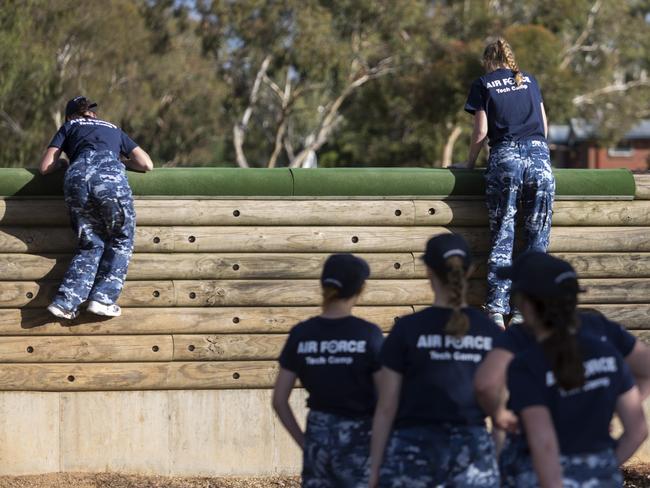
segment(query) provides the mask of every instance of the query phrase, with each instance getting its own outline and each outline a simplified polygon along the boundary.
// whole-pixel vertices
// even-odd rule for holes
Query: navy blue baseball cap
[[[497,268],[497,274],[500,278],[512,280],[511,293],[521,292],[536,298],[555,298],[566,294],[583,292],[578,283],[578,276],[574,269],[568,262],[545,253],[532,251],[523,254],[516,259],[512,266]]]
[[[334,288],[339,290],[339,298],[349,298],[359,293],[366,280],[370,275],[370,268],[366,261],[351,254],[334,254],[329,256],[324,265],[321,277],[321,285]]]
[[[472,258],[470,249],[465,239],[461,235],[450,233],[446,233],[433,236],[427,243],[425,254],[421,257],[427,266],[442,274],[447,272],[447,267],[446,260],[454,255],[462,258],[463,266],[467,271],[472,263]]]
[[[77,96],[67,102],[65,110],[65,116],[68,117],[74,115],[79,114],[82,108],[86,105],[87,110],[95,112],[97,107],[97,102],[92,102],[84,96]]]

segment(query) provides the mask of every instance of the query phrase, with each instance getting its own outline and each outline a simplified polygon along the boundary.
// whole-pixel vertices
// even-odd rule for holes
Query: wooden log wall
[[[137,223],[136,250],[121,301],[123,316],[108,320],[84,313],[74,322],[56,321],[45,310],[68,263],[75,243],[61,199],[0,199],[0,390],[54,391],[270,388],[276,372],[275,360],[290,328],[297,322],[319,312],[319,275],[323,260],[332,252],[355,252],[370,261],[372,275],[357,312],[388,331],[396,318],[428,305],[433,298],[420,257],[426,240],[435,233],[454,231],[467,237],[480,262],[470,288],[471,302],[481,304],[485,291],[485,255],[489,244],[484,201],[477,199],[416,197],[410,198],[239,198],[224,199],[136,199]],[[640,332],[650,326],[650,175],[637,175],[635,199],[559,199],[556,203],[550,251],[570,261],[577,269],[587,290],[581,305],[594,308]]]

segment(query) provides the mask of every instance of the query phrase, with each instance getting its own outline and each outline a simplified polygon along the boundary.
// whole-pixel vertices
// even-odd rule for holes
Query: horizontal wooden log
[[[553,226],[650,226],[650,202],[644,201],[599,201],[577,200],[575,201],[555,201],[553,209]],[[486,203],[481,200],[414,200],[415,210],[415,225],[487,226],[488,221]]]
[[[650,200],[650,174],[635,174],[634,177],[636,188],[635,195],[635,199],[646,200]]]
[[[554,255],[571,263],[581,278],[645,278],[650,277],[650,253],[572,253],[559,252]],[[477,256],[475,260],[476,268],[472,278],[484,278],[486,274],[486,256]],[[415,278],[426,278],[426,264],[414,253]]]
[[[70,253],[76,248],[76,239],[71,229],[66,227],[0,227],[0,253]],[[173,251],[174,240],[173,235],[174,230],[170,227],[137,227],[136,232],[135,247],[138,252],[168,252]]]
[[[202,227],[174,227],[174,251],[179,252],[383,252],[422,252],[428,239],[433,235],[453,231],[463,235],[476,253],[486,253],[489,245],[489,232],[484,228],[460,227],[456,228],[434,227],[252,227],[245,228]],[[550,252],[617,252],[650,251],[649,227],[557,227],[552,230]]]
[[[224,307],[202,308],[124,308],[120,317],[105,319],[89,313],[82,313],[75,321],[61,323],[44,309],[0,309],[0,336],[13,335],[88,335],[162,334],[287,333],[296,323],[321,313],[320,306],[307,307]],[[354,309],[354,313],[360,317],[377,324],[384,330],[390,330],[396,318],[413,312],[410,306],[365,307],[361,306]]]
[[[340,252],[372,253],[377,252],[422,252],[428,239],[433,235],[453,231],[463,235],[477,254],[486,253],[489,245],[489,232],[483,227],[305,227],[222,227],[139,227],[136,231],[135,252],[190,252],[194,253],[305,252],[323,253]],[[550,252],[650,252],[650,227],[555,227],[551,234]],[[0,229],[0,253],[59,253],[71,252],[74,248],[73,236],[69,230],[60,228],[15,228],[5,227]]]
[[[319,305],[321,301],[321,287],[318,280],[205,280],[201,281],[174,281],[177,306],[300,306]],[[406,305],[431,303],[434,298],[428,280],[369,280],[359,301],[360,305]],[[482,285],[472,287],[473,297],[482,292]]]
[[[173,361],[174,345],[171,335],[134,335],[130,336],[55,336],[49,337],[39,336],[29,337],[13,336],[0,338],[0,363],[31,362],[116,362]]]
[[[631,333],[644,343],[647,345],[650,345],[650,330],[632,330]]]
[[[316,200],[312,199],[306,200],[240,200],[164,199],[135,199],[135,206],[138,226],[171,226],[188,223],[205,226],[252,225],[413,225],[415,220],[414,204],[412,200]],[[62,199],[46,200],[0,200],[0,224],[7,226],[69,226],[68,212]]]
[[[278,369],[276,361],[224,362],[211,361],[206,362],[118,363],[45,363],[3,364],[0,379],[0,391],[90,391],[135,390],[200,389],[271,388],[274,382]]]
[[[650,329],[650,304],[594,304],[589,307],[599,311],[611,320],[618,322],[622,324],[629,329]]]
[[[330,254],[290,253],[142,253],[135,254],[129,267],[128,280],[239,279],[288,279],[319,278],[323,264]],[[650,253],[553,253],[558,257],[568,260],[582,278],[633,278],[650,277]],[[4,253],[0,255],[0,281],[37,280],[52,280],[61,279],[69,263],[70,254],[45,255]],[[426,267],[420,257],[421,253],[362,253],[357,255],[367,260],[370,266],[373,279],[389,279],[426,278]],[[474,259],[478,267],[473,277],[485,277],[485,256],[478,256]]]
[[[215,200],[187,199],[177,200],[137,199],[135,203],[138,226],[173,226],[188,223],[200,226],[303,226],[307,225],[340,226],[374,225],[379,226],[432,225],[487,226],[487,214],[485,202],[481,200],[442,200],[438,199],[420,200],[293,200]],[[575,201],[555,201],[553,223],[560,226],[588,225],[593,226],[650,225],[650,201],[599,201],[579,200]],[[0,224],[4,226],[58,226],[67,227],[69,223],[68,213],[62,200],[0,200]]]
[[[140,253],[133,256],[128,273],[128,280],[191,279],[236,279],[259,278],[316,278],[321,275],[323,263],[330,254],[317,254],[295,253],[291,254],[269,253]],[[67,268],[71,257],[67,254],[18,254],[6,253],[0,255],[0,281],[55,279],[61,279]],[[414,277],[414,256],[410,253],[376,253],[357,255],[367,260],[371,268],[373,278],[405,278]]]
[[[650,304],[646,303],[640,304],[609,304],[600,303],[596,304],[583,304],[578,307],[580,311],[587,312],[600,312],[611,320],[619,323],[629,329],[650,329]],[[413,311],[420,311],[426,308],[426,306],[415,306]]]
[[[59,285],[59,281],[42,281],[38,282],[28,281],[1,281],[0,286],[0,308],[41,307],[47,306],[54,296]],[[131,281],[126,283],[120,299],[120,304],[131,307],[146,306],[172,306],[176,303],[173,282],[169,280],[161,280],[159,281]]]
[[[287,339],[287,335],[281,334],[251,334],[247,335],[221,334],[212,335],[174,335],[174,360],[179,361],[214,360],[276,360],[279,356],[281,350]]]
[[[118,303],[125,307],[167,307],[171,306],[190,307],[279,306],[318,306],[321,301],[321,288],[318,280],[161,280],[157,281],[128,281]],[[359,305],[380,306],[420,305],[431,303],[434,297],[427,279],[407,279],[403,280],[369,280],[360,300]],[[580,281],[589,291],[582,296],[583,303],[646,303],[650,294],[650,279],[585,279]],[[30,308],[46,306],[57,288],[58,282],[0,282],[0,308]],[[484,280],[470,280],[468,299],[473,304],[483,303],[486,286]]]

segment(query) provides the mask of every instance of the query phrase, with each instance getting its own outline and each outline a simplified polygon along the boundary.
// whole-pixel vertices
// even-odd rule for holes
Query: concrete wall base
[[[185,390],[175,391],[95,392],[61,393],[29,392],[0,392],[0,475],[40,474],[54,472],[111,472],[181,476],[230,476],[296,474],[300,472],[302,454],[271,411],[271,390]],[[291,401],[299,420],[303,421],[306,413],[304,390],[296,389],[292,395]]]
[[[48,392],[0,392],[0,475],[20,475],[59,472],[111,472],[150,475],[189,476],[237,476],[294,475],[301,471],[301,453],[271,410],[271,390],[173,390],[169,391],[95,392],[54,393]],[[295,389],[290,400],[300,422],[304,422],[306,414],[304,389]],[[631,461],[650,463],[650,442],[646,442]],[[650,419],[650,400],[645,403],[646,416]]]

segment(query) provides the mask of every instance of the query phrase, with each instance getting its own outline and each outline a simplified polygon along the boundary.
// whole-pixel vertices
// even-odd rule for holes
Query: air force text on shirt
[[[606,356],[602,357],[596,358],[583,362],[586,379],[596,375],[601,375],[609,373],[616,373],[618,370],[616,358],[612,356]],[[598,388],[605,388],[610,386],[610,378],[607,376],[602,376],[588,381],[582,387],[573,390],[567,391],[560,389],[562,396],[566,395],[589,391]],[[547,371],[546,376],[546,384],[548,388],[556,384],[556,380],[552,371]]]
[[[527,83],[531,83],[531,79],[527,76],[523,76],[521,85],[517,86],[514,77],[508,77],[487,82],[486,87],[489,89],[495,89],[496,93],[507,93],[513,91],[524,89],[528,89]]]
[[[343,356],[339,354],[366,354],[366,340],[323,340],[319,341],[302,341],[298,343],[297,354],[320,354],[320,356],[306,356],[305,361],[307,365],[343,364],[348,365],[354,362],[353,356]]]
[[[467,335],[462,337],[456,337],[448,335],[432,334],[423,334],[418,337],[417,346],[418,349],[429,349],[429,355],[432,360],[441,361],[455,360],[456,361],[465,361],[477,363],[481,361],[484,355],[478,351],[490,351],[492,348],[492,337]]]

